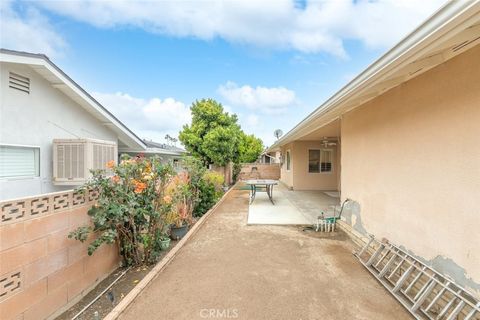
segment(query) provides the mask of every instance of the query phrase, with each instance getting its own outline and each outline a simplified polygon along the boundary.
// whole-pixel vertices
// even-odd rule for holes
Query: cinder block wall
[[[253,178],[267,179],[280,180],[280,164],[258,164],[252,163],[254,164],[243,164],[240,174],[240,180],[252,179]],[[256,166],[259,177],[256,177],[256,174],[252,174],[252,168]]]
[[[84,243],[66,238],[69,232],[79,226],[89,224],[88,210],[93,204],[98,195],[93,192],[84,195],[70,191],[49,194],[33,197],[0,202],[0,320],[15,319],[34,320],[52,318],[59,314],[76,302],[117,267],[120,260],[116,246],[104,246],[91,256],[87,255],[88,242]]]

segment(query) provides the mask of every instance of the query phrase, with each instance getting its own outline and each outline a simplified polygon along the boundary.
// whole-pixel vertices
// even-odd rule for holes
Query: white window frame
[[[316,148],[309,148],[307,151],[307,173],[310,174],[333,174],[334,170],[334,162],[335,164],[334,157],[334,149]],[[319,157],[320,155],[318,172],[310,172],[310,159],[309,154],[310,156],[310,151],[319,151]],[[326,151],[331,152],[331,170],[329,171],[321,171],[322,157],[322,151]]]
[[[286,163],[286,171],[291,171],[292,158],[291,154],[291,150],[289,149],[287,149],[286,154],[285,165]]]
[[[0,146],[5,147],[22,148],[37,149],[38,151],[36,154],[36,174],[31,176],[12,176],[0,177],[0,180],[6,181],[19,180],[36,179],[40,179],[41,175],[41,147],[37,145],[28,145],[16,144],[0,143]]]

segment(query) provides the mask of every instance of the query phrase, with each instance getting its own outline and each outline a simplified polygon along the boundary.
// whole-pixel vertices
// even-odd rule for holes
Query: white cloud
[[[243,107],[266,114],[280,114],[285,112],[287,108],[295,103],[295,92],[283,87],[270,87],[272,88],[258,86],[254,88],[249,85],[238,86],[236,83],[229,81],[224,85],[219,86],[218,93],[231,104],[234,106]]]
[[[265,143],[263,144],[269,145],[270,141],[273,136],[270,131],[272,131],[271,126],[273,123],[270,121],[265,121],[265,116],[260,116],[254,113],[245,113],[237,112],[238,119],[242,129],[246,134],[253,134],[261,139]]]
[[[46,54],[50,57],[57,57],[62,55],[67,46],[66,42],[61,35],[57,33],[46,17],[40,13],[38,9],[27,5],[21,13],[13,9],[13,2],[2,0],[0,2],[0,28],[1,32],[0,37],[0,47],[15,50]]]
[[[296,5],[294,0],[257,1],[251,0],[211,1],[130,1],[126,0],[110,1],[47,1],[35,2],[49,10],[101,28],[136,27],[145,29],[149,32],[179,37],[192,37],[206,40],[221,38],[231,42],[269,48],[292,49],[307,53],[325,52],[341,57],[345,57],[344,39],[359,40],[368,46],[384,48],[392,45],[437,9],[446,0],[387,0],[379,1],[357,0],[307,1],[304,7]]]
[[[259,123],[259,118],[258,116],[254,114],[250,114],[247,118],[247,123],[249,126],[254,127],[258,125]]]
[[[93,93],[93,96],[118,118],[138,135],[142,138],[146,138],[161,142],[163,141],[166,134],[176,137],[184,124],[191,122],[191,116],[189,108],[183,103],[172,98],[167,98],[163,100],[158,98],[145,99],[133,97],[125,93],[118,92],[116,93]]]
[[[234,112],[232,107],[228,105],[222,105],[224,112],[226,112],[230,114],[236,113]]]

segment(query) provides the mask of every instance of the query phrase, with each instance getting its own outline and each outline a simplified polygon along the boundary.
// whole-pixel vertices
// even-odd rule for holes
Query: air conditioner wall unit
[[[95,170],[102,169],[107,170],[106,163],[112,160],[117,164],[118,158],[117,146],[116,142],[92,139],[53,139],[53,183],[56,185],[80,185],[86,182],[91,176],[90,170]]]

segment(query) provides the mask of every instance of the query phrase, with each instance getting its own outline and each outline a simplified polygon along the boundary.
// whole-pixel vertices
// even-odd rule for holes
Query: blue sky
[[[442,5],[442,0],[350,1],[346,0],[314,1],[277,0],[273,1],[109,1],[2,1],[0,5],[1,14],[1,47],[46,54],[70,76],[100,101],[141,137],[161,141],[167,133],[176,137],[182,125],[190,120],[189,107],[195,99],[214,98],[221,102],[227,110],[238,114],[243,129],[262,138],[267,146],[274,141],[273,131],[278,128],[286,132],[340,88],[423,21]]]

